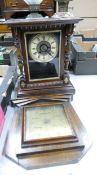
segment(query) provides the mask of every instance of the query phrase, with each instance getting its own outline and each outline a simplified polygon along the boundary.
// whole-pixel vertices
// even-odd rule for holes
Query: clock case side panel
[[[24,35],[25,32],[21,30],[17,31],[19,32],[20,42],[21,46],[21,50],[23,62],[24,71],[25,75],[23,76],[25,77],[25,81],[28,85],[29,81],[29,75],[27,65],[26,52],[25,44]]]
[[[60,71],[59,73],[59,77],[55,79],[57,80],[57,79],[63,80],[64,74],[64,47],[65,43],[64,30],[62,29],[63,30],[58,29],[54,30],[52,29],[50,30],[45,30],[45,32],[49,32],[51,33],[59,31],[60,33],[60,45],[59,47],[60,51],[59,55],[60,59],[59,66]],[[26,32],[30,32],[26,30],[22,30],[20,31],[19,29],[20,37],[21,49],[23,57],[24,70],[25,74],[25,79],[26,83],[32,83],[32,81],[30,81],[29,76],[29,72],[27,64],[27,52],[25,40],[24,36]],[[54,80],[53,78],[49,79],[44,78],[46,79],[42,80],[44,82],[47,81],[45,82],[49,81],[47,82],[51,81],[55,81]],[[33,33],[36,32],[34,33],[44,32],[43,30],[39,31],[29,31]],[[40,82],[41,80],[39,80],[35,82]]]
[[[65,38],[66,32],[65,33],[65,28],[66,27],[62,28],[61,33],[61,52],[60,50],[61,54],[61,58],[60,67],[61,67],[60,72],[60,76],[63,81],[64,79],[64,64],[65,54],[64,49],[66,42]]]

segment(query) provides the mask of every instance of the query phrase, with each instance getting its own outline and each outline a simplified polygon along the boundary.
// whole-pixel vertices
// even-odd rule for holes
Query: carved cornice
[[[49,18],[45,19],[47,18],[37,19],[10,19],[5,22],[6,24],[12,28],[18,28],[22,30],[24,29],[29,30],[48,29],[52,28],[56,29],[57,28],[61,28],[65,26],[67,25],[65,24],[73,24],[77,23],[81,20],[83,19],[77,18],[72,18],[74,17],[70,18]]]

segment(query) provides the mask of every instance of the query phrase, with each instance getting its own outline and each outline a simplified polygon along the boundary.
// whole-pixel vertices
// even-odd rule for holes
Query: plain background
[[[76,30],[94,29],[97,28],[97,0],[72,0],[71,2],[70,0],[69,7],[69,11],[70,11],[75,15],[73,16],[82,17],[85,19],[82,21],[78,24],[77,23]],[[73,6],[73,10],[72,8]]]

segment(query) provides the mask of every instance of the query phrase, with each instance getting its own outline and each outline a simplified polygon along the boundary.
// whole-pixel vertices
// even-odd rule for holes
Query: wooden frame
[[[48,24],[48,20],[46,21],[49,26],[47,30],[45,22],[44,24],[44,28],[42,28],[39,26],[37,26],[38,24],[39,23],[35,24],[34,23],[32,24],[36,26],[36,29],[33,29],[33,28],[29,30],[29,28],[27,25],[26,29],[24,25],[21,31],[21,29],[18,31],[19,33],[21,47],[21,51],[23,56],[24,69],[25,77],[26,84],[30,84],[34,83],[35,80],[36,83],[40,82],[38,83],[45,82],[43,83],[48,82],[52,81],[51,82],[55,81],[55,82],[59,81],[63,79],[64,69],[64,46],[66,42],[65,37],[64,38],[66,27],[62,28],[60,27],[62,26],[58,27],[56,25],[56,28],[53,28],[53,23]],[[50,33],[48,32],[56,33],[58,30],[60,33],[60,52],[59,54],[61,55],[57,55],[60,57],[60,64],[59,62],[60,69],[59,67],[60,71],[58,78],[57,76],[56,79],[52,78],[48,79],[50,78],[45,78],[41,80],[42,79],[31,80],[29,77],[28,61],[27,58],[27,52],[25,40],[25,33],[28,33],[30,30],[30,33],[40,33],[45,32],[43,31]],[[39,21],[40,23],[40,20]]]
[[[72,99],[73,95],[75,92],[75,90],[73,86],[70,81],[69,77],[68,66],[69,60],[68,55],[68,51],[66,51],[66,49],[68,46],[68,40],[70,36],[73,32],[74,24],[79,22],[82,19],[76,18],[58,18],[50,17],[52,18],[48,18],[30,19],[24,19],[26,20],[20,19],[10,19],[5,22],[7,25],[11,27],[13,32],[13,37],[14,35],[17,46],[20,45],[22,57],[23,66],[24,74],[24,78],[20,80],[20,85],[22,92],[22,95],[27,92],[27,94],[29,90],[30,94],[33,90],[35,96],[36,95],[43,95],[44,93],[44,89],[46,94],[51,93],[57,94],[59,93],[63,94],[63,98],[68,101]],[[28,72],[26,53],[24,34],[27,32],[34,32],[39,33],[40,31],[43,32],[48,32],[52,31],[53,32],[57,31],[61,31],[61,40],[60,44],[61,46],[60,51],[61,55],[60,56],[60,77],[57,78],[59,79],[45,79],[41,80],[37,79],[37,81],[33,82],[29,81],[29,70]],[[18,92],[18,95],[20,95],[20,92]],[[70,98],[67,98],[67,94],[68,96]],[[41,94],[40,91],[40,87],[41,89]],[[27,90],[26,92],[25,90],[26,88]],[[23,92],[24,89],[25,92]]]
[[[30,14],[28,13],[32,10],[36,10],[35,9],[31,9],[30,10],[29,5],[22,0],[16,0],[18,1],[14,0],[10,0],[10,3],[9,0],[3,0],[5,1],[1,3],[3,4],[1,4],[3,8],[2,9],[4,18],[9,19],[7,18],[16,17],[18,15],[22,16],[20,15],[24,14],[22,15],[28,14]],[[52,16],[55,10],[54,5],[54,4],[53,0],[43,0],[41,4],[38,9],[36,9],[37,12],[38,10],[39,11],[46,15],[51,16]]]
[[[61,47],[62,41],[61,43],[62,37],[62,31],[60,30],[49,30],[45,31],[45,30],[43,31],[36,31],[24,32],[24,38],[23,36],[24,43],[24,47],[23,51],[25,56],[25,61],[23,62],[25,62],[24,66],[24,70],[26,70],[25,73],[26,81],[28,81],[28,83],[38,82],[41,81],[39,82],[44,81],[57,80],[61,79],[59,78],[62,77],[60,67],[62,60],[61,49],[60,51]],[[30,58],[28,48],[28,43],[27,39],[28,35],[32,35],[34,37],[36,35],[38,34],[36,33],[41,34],[47,33],[49,34],[53,33],[55,35],[59,35],[58,43],[59,44],[58,47],[58,52],[55,58],[54,59],[55,61],[57,57],[58,61],[58,68],[57,66],[58,71],[56,76],[52,76],[51,74],[51,78],[49,74],[49,79],[48,77],[46,78],[42,77],[44,78],[38,78],[40,79],[36,78],[36,80],[34,77],[34,79],[30,77],[30,70],[29,65],[30,67],[29,63],[30,65],[29,61],[31,62],[32,59],[29,60],[29,56]],[[48,61],[49,64],[53,64],[54,67],[53,61],[49,63]],[[35,65],[35,62],[38,63],[35,61],[33,59]],[[63,63],[62,65],[64,65],[64,60]],[[38,73],[41,74],[41,71]],[[43,63],[42,68],[44,65]],[[46,65],[45,67],[47,67]],[[49,71],[50,73],[50,70]]]
[[[60,165],[74,163],[78,162],[85,154],[87,152],[91,145],[91,140],[86,130],[77,115],[70,103],[64,103],[64,108],[70,124],[76,135],[76,137],[71,139],[68,139],[64,137],[64,139],[59,139],[43,141],[42,139],[42,142],[38,141],[37,143],[33,144],[31,142],[24,145],[21,145],[22,135],[21,136],[22,129],[21,131],[22,125],[21,127],[22,122],[23,110],[22,108],[16,108],[11,127],[10,128],[7,139],[5,143],[4,154],[5,155],[11,160],[15,162],[19,165],[27,169],[46,167],[56,165]],[[39,106],[39,104],[33,105],[29,107],[35,107]],[[63,103],[58,103],[61,104]]]
[[[27,106],[23,107],[22,124],[22,144],[21,142],[22,147],[27,147],[31,146],[36,145],[52,144],[60,142],[70,142],[73,140],[77,141],[77,138],[74,129],[73,129],[69,120],[68,115],[66,115],[65,109],[64,105],[60,103],[58,104],[54,103],[56,104],[43,105],[31,106]]]

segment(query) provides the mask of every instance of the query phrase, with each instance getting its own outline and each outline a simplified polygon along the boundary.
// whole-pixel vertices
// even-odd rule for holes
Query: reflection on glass
[[[55,31],[57,32],[41,32],[37,34],[33,33],[29,33],[29,32],[25,34],[25,42],[27,46],[27,52],[26,50],[27,55],[29,79],[32,80],[39,79],[56,78],[60,77],[60,42],[60,31]]]
[[[39,4],[43,1],[41,0],[24,0],[28,5]]]
[[[57,73],[58,67],[58,63],[57,66],[57,70],[54,63],[48,63],[50,62],[46,63],[41,63],[35,62],[33,63],[29,63],[29,67],[30,79],[40,79],[54,77],[58,77],[58,71]],[[32,68],[33,66],[33,70]]]

